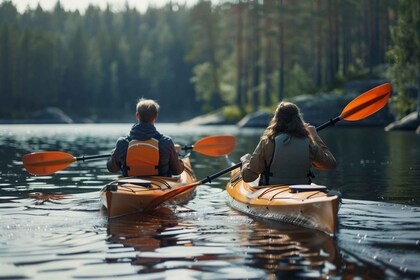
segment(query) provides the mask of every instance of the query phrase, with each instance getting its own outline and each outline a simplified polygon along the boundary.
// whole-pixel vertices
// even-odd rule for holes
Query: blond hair
[[[288,102],[280,102],[277,107],[273,117],[269,125],[264,132],[261,138],[273,140],[277,135],[282,133],[286,133],[292,136],[299,137],[307,137],[309,134],[307,130],[301,113],[298,107],[294,103]]]
[[[157,117],[159,110],[159,104],[153,100],[141,98],[142,99],[139,99],[137,104],[136,107],[136,111],[139,117],[139,122],[146,123],[151,123]]]

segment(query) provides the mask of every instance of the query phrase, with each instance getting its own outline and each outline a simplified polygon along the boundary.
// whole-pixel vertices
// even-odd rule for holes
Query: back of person
[[[251,182],[262,176],[260,183],[265,185],[282,184],[307,184],[310,182],[311,166],[320,169],[333,169],[336,165],[335,159],[327,147],[318,135],[314,127],[304,122],[299,109],[295,104],[288,102],[280,102],[269,125],[266,129],[252,155],[248,154],[241,157],[242,164],[241,173],[242,177],[245,182]]]
[[[126,159],[126,167],[128,176],[142,176],[159,175],[159,141],[155,138],[148,138],[150,139],[140,140],[134,139],[128,142],[127,152]]]
[[[121,171],[124,176],[144,176],[157,175],[169,177],[173,175],[180,175],[184,169],[183,163],[179,159],[175,146],[170,137],[159,133],[156,129],[154,125],[158,115],[159,106],[154,100],[140,99],[136,107],[136,117],[139,122],[132,127],[128,136],[119,138],[113,151],[111,156],[108,160],[107,165],[108,170],[115,173]]]
[[[309,141],[307,137],[292,137],[286,134],[281,134],[275,137],[275,147],[272,162],[270,168],[269,184],[307,184],[309,181],[308,175],[310,170],[311,165],[309,149]]]

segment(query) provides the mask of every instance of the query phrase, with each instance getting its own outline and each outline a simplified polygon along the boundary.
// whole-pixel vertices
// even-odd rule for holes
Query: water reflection
[[[168,269],[189,270],[202,272],[201,276],[215,278],[231,278],[242,279],[265,278],[270,276],[307,276],[324,277],[336,275],[341,260],[337,251],[335,240],[319,232],[292,226],[269,222],[255,222],[245,217],[238,216],[236,224],[220,220],[218,224],[203,225],[202,220],[195,211],[187,210],[181,211],[161,208],[156,214],[140,217],[133,215],[122,218],[109,220],[108,228],[109,242],[134,248],[138,252],[135,258],[123,254],[117,259],[107,260],[113,262],[125,262],[128,258],[133,265],[142,265],[141,273],[159,273]],[[222,218],[231,221],[230,215]],[[175,214],[179,219],[173,218]],[[185,217],[190,218],[186,222]],[[244,225],[243,219],[247,220]]]
[[[130,124],[102,125],[43,126],[0,126],[0,144],[3,158],[0,162],[0,278],[110,278],[141,279],[171,278],[175,275],[180,278],[247,279],[304,278],[419,278],[420,240],[420,188],[420,152],[418,136],[405,133],[385,134],[381,130],[369,129],[351,130],[339,128],[322,131],[322,136],[336,155],[340,167],[335,171],[317,172],[316,181],[340,190],[345,200],[339,212],[339,231],[335,240],[315,231],[254,219],[233,210],[226,205],[223,192],[228,176],[220,178],[209,186],[200,186],[194,199],[181,207],[170,206],[144,216],[133,216],[109,220],[100,212],[99,189],[115,177],[106,171],[104,161],[77,163],[54,175],[34,177],[28,175],[21,165],[20,157],[29,152],[44,150],[60,150],[76,155],[104,154],[110,151],[118,137],[128,132]],[[249,129],[241,130],[234,127],[200,127],[186,130],[174,125],[162,125],[159,129],[172,136],[176,143],[190,144],[207,135],[226,134],[237,134],[237,148],[231,157],[237,160],[245,153],[253,150],[262,131]],[[202,178],[226,167],[225,159],[193,154],[191,160],[198,177]]]

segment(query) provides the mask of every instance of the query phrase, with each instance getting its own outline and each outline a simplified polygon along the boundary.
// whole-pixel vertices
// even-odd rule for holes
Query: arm
[[[314,126],[308,126],[308,130],[310,134],[311,141],[310,142],[310,157],[312,164],[315,168],[323,170],[334,169],[336,168],[336,161],[330,150],[318,135]]]
[[[180,159],[179,161],[177,149],[180,149],[180,146],[178,145],[179,148],[177,148],[171,140],[171,145],[169,159],[169,167],[171,174],[176,175],[180,175],[184,170],[184,165],[182,161]]]
[[[120,168],[120,164],[118,159],[118,155],[116,154],[115,149],[114,149],[111,154],[107,161],[107,167],[108,171],[112,173],[116,173],[119,172]]]
[[[121,171],[122,171],[121,166],[122,166],[121,157],[123,154],[125,157],[128,141],[127,143],[126,139],[121,137],[117,141],[116,146],[112,152],[110,158],[108,158],[107,163],[107,168],[109,172],[113,173],[117,173]]]
[[[245,182],[251,182],[257,179],[259,175],[263,173],[266,167],[266,162],[268,165],[271,160],[272,156],[272,152],[274,151],[274,144],[272,141],[264,139],[266,140],[261,140],[250,157],[245,157],[241,158],[242,162],[241,175]]]

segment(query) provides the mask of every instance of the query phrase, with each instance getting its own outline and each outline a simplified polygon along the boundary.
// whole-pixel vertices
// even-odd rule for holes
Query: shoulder
[[[174,148],[174,144],[172,138],[166,135],[161,134],[160,137],[159,139],[158,137],[159,143],[159,148],[162,149],[169,149]]]
[[[119,148],[124,147],[122,146],[127,146],[129,141],[130,141],[128,136],[124,136],[126,137],[119,137],[116,142],[116,147]]]
[[[156,138],[160,141],[158,142],[165,143],[171,143],[173,142],[171,137],[168,136],[163,134],[161,134],[157,137]]]
[[[117,144],[126,143],[128,143],[130,141],[130,137],[129,136],[125,136],[123,137],[119,137],[117,140]]]
[[[267,151],[269,152],[273,150],[274,148],[274,141],[273,139],[263,138],[261,138],[255,150],[256,153],[261,153],[265,154]]]
[[[264,138],[262,138],[259,143],[258,145],[263,147],[270,146],[274,145],[275,141],[274,139]]]

